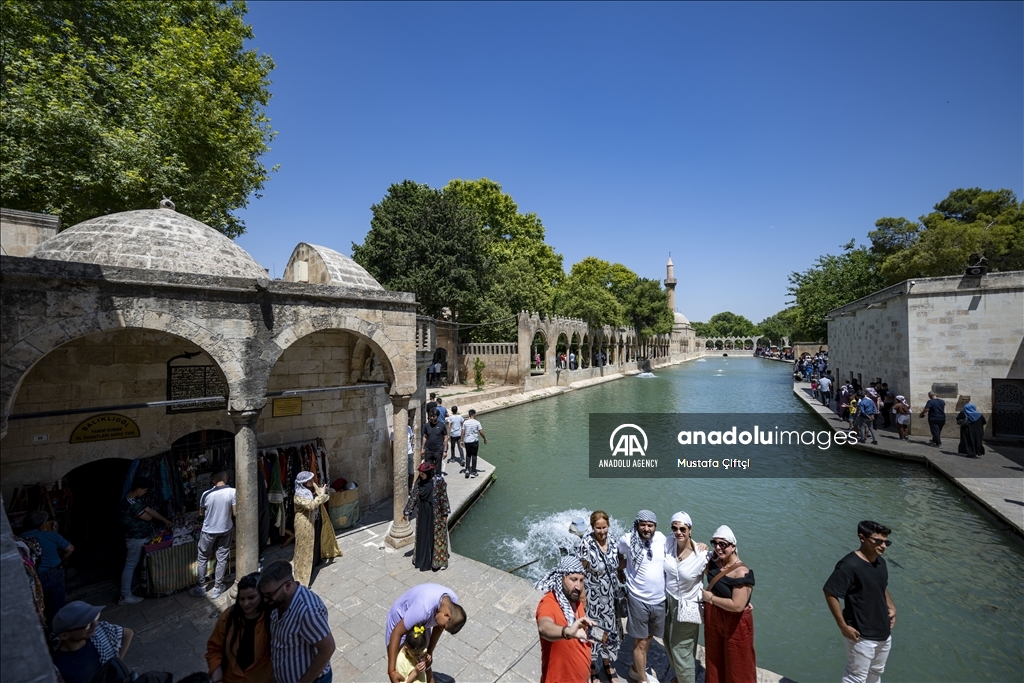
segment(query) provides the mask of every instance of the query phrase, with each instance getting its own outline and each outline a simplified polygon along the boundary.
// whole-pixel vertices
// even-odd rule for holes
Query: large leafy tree
[[[993,270],[1024,270],[1024,203],[1018,203],[1014,192],[1004,189],[995,191],[972,188],[954,190],[916,225],[905,219],[883,219],[876,225],[879,229],[869,234],[872,240],[872,251],[881,258],[879,270],[886,284],[891,284],[915,277],[957,275],[984,256]]]
[[[698,337],[729,337],[752,336],[757,333],[757,327],[746,317],[727,311],[713,315],[707,323],[691,323]]]
[[[623,293],[621,301],[623,305],[625,320],[634,327],[641,336],[648,337],[659,334],[666,334],[672,331],[674,320],[673,312],[668,308],[668,297],[666,292],[658,281],[646,278],[639,278]]]
[[[509,319],[523,310],[550,313],[553,287],[564,277],[561,255],[545,242],[545,228],[536,213],[520,213],[517,204],[496,182],[483,178],[478,180],[453,180],[446,185],[443,192],[474,212],[479,220],[479,229],[489,266],[482,276],[482,295],[475,312],[479,319],[473,322],[505,321],[500,323],[467,329],[465,336],[478,341],[497,341],[515,338],[516,321]]]
[[[178,209],[233,237],[245,231],[244,223],[232,213],[262,189],[269,175],[261,160],[274,136],[264,110],[269,100],[269,75],[274,65],[270,57],[243,47],[254,34],[244,21],[246,3],[209,0],[164,0],[160,2],[111,2],[107,0],[3,0],[0,53],[0,191],[4,207],[59,214],[64,225],[116,211],[155,207],[163,194],[173,198]]]
[[[623,280],[628,279],[621,267],[613,271],[612,264],[607,261],[593,257],[586,257],[572,266],[570,273],[555,289],[552,306],[555,313],[562,316],[580,318],[595,326],[611,325],[616,326],[621,325],[624,319],[624,308],[613,291],[613,287],[621,286]]]
[[[790,275],[788,291],[795,305],[792,314],[794,333],[807,341],[827,341],[827,322],[824,318],[829,311],[880,289],[883,284],[875,269],[879,258],[865,247],[855,247],[855,240],[842,246],[843,253],[839,255],[825,255],[818,258],[814,266],[802,272],[795,272]]]
[[[483,293],[483,274],[489,265],[485,252],[485,242],[479,228],[479,217],[455,197],[428,186],[407,180],[391,186],[381,202],[372,206],[371,226],[363,244],[352,244],[352,257],[387,289],[415,293],[421,314],[437,318],[447,309],[457,321],[473,320]]]
[[[793,322],[795,310],[792,308],[787,308],[761,321],[757,326],[758,334],[774,342],[780,342],[784,337],[792,341],[795,329]]]

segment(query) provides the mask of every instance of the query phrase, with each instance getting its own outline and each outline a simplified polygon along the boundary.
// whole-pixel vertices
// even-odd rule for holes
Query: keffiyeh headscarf
[[[300,497],[312,499],[314,495],[304,484],[314,479],[314,473],[307,471],[301,471],[296,475],[294,489],[294,495]]]
[[[569,555],[562,558],[557,567],[552,570],[541,580],[535,584],[535,588],[545,592],[552,591],[562,610],[568,625],[572,625],[576,620],[575,612],[563,589],[562,580],[564,576],[575,573],[584,574],[585,570],[579,558],[573,555]]]
[[[637,513],[629,539],[629,543],[631,551],[631,556],[634,567],[638,567],[642,561],[645,552],[649,560],[653,558],[650,541],[645,542],[642,538],[639,531],[639,526],[640,522],[652,522],[657,524],[656,514],[648,510],[642,510]]]

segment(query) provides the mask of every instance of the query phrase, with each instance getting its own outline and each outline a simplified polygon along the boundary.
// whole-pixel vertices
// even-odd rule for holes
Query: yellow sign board
[[[287,398],[277,398],[273,399],[272,417],[297,416],[302,414],[302,397],[289,397]]]
[[[89,418],[78,425],[73,431],[70,438],[70,444],[139,437],[140,433],[138,426],[133,420],[125,416],[117,414],[101,414]]]

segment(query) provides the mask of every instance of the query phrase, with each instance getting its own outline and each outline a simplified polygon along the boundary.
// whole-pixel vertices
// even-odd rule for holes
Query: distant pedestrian
[[[476,409],[469,409],[468,418],[463,424],[463,440],[466,450],[466,456],[464,473],[466,478],[479,476],[478,465],[479,438],[486,444],[487,438],[482,428],[482,424],[476,418]]]
[[[832,380],[829,374],[819,379],[819,390],[821,401],[824,406],[829,407],[831,403],[832,387]]]
[[[416,535],[413,565],[423,571],[447,569],[450,552],[447,521],[451,510],[445,480],[438,474],[432,462],[425,461],[420,464],[417,483],[412,489],[403,512],[403,520],[407,520],[416,514]]]
[[[651,641],[654,636],[663,634],[665,626],[665,583],[664,568],[666,537],[656,530],[657,522],[656,514],[648,510],[640,510],[637,514],[631,531],[618,541],[618,578],[626,587],[628,614],[626,631],[634,639],[633,662],[630,677],[642,682],[649,679],[646,664]]]
[[[712,539],[715,557],[708,567],[708,588],[702,592],[705,608],[705,650],[706,683],[755,683],[757,679],[753,616],[749,605],[755,581],[753,572],[738,557],[736,537],[728,526],[723,525],[716,530]]]
[[[608,632],[607,640],[593,645],[592,679],[598,676],[597,663],[601,664],[607,677],[613,683],[617,680],[612,663],[617,660],[622,634],[621,622],[616,615],[615,604],[622,588],[617,578],[617,545],[614,539],[609,539],[609,516],[602,510],[592,512],[590,519],[591,533],[583,536],[575,551],[583,566],[586,592],[586,616],[594,624]]]
[[[930,445],[937,447],[941,447],[941,433],[946,421],[945,412],[945,403],[941,398],[940,400],[934,392],[928,392],[928,400],[922,409],[920,417],[927,415],[928,424],[931,435]]]
[[[155,485],[151,479],[144,477],[136,477],[131,485],[132,489],[120,503],[119,514],[125,538],[126,552],[125,564],[121,577],[121,591],[118,606],[141,603],[143,598],[133,595],[132,589],[135,572],[141,558],[143,547],[153,535],[154,528],[153,519],[159,521],[168,527],[172,526],[171,522],[155,510],[145,504],[144,499],[149,490]]]
[[[874,399],[869,396],[862,396],[857,403],[857,422],[858,432],[862,441],[866,441],[867,433],[870,432],[872,445],[877,445],[877,441],[874,422],[878,413],[877,404]]]
[[[584,568],[579,558],[570,555],[562,558],[558,566],[535,586],[545,592],[536,610],[536,619],[541,647],[541,683],[587,683],[591,670],[591,648],[586,630],[594,625],[585,615],[583,603],[584,579]]]
[[[37,541],[42,554],[35,567],[44,595],[44,612],[47,625],[51,623],[54,616],[66,603],[65,575],[62,563],[74,552],[74,546],[56,531],[41,530],[49,519],[49,515],[44,511],[34,511],[26,516],[26,530],[19,535],[24,539],[33,539]]]
[[[425,627],[428,641],[425,663],[428,669],[433,665],[432,655],[442,634],[446,632],[454,635],[459,633],[467,621],[466,611],[459,605],[458,597],[452,589],[436,583],[423,583],[409,589],[394,602],[387,614],[385,628],[385,643],[387,655],[387,673],[390,683],[405,683],[405,679],[397,669],[398,655],[407,637],[417,625]]]
[[[447,425],[448,409],[443,404],[443,398],[439,396],[436,399],[436,408],[439,414],[439,420],[442,424]]]
[[[872,521],[863,521],[858,524],[859,549],[846,555],[838,563],[823,588],[828,607],[845,640],[847,663],[842,683],[874,683],[880,681],[891,646],[891,630],[896,624],[896,608],[887,588],[888,578],[886,563],[882,556],[891,543],[888,539],[892,529]],[[840,608],[839,600],[844,600],[844,606]]]
[[[576,356],[575,352],[569,352],[569,370],[576,370]]]
[[[447,419],[449,431],[449,439],[450,449],[449,462],[454,461],[465,467],[465,451],[462,442],[462,431],[464,420],[462,416],[458,414],[458,407],[453,405]],[[457,450],[459,454],[459,458],[455,458]]]
[[[443,473],[443,461],[448,445],[448,431],[445,423],[439,421],[440,413],[436,407],[428,413],[428,422],[422,426],[421,455],[423,460],[430,461],[439,473]]]
[[[199,514],[204,518],[198,544],[198,555],[196,567],[196,586],[188,592],[194,597],[206,597],[205,585],[208,566],[208,559],[213,552],[216,557],[215,582],[210,597],[216,600],[226,589],[225,580],[229,559],[233,526],[233,518],[236,513],[236,490],[227,484],[227,471],[221,471],[214,474],[212,478],[215,486],[202,494],[199,503]]]
[[[290,564],[285,561],[275,561],[266,567],[258,581],[258,592],[270,608],[270,646],[274,683],[332,683],[331,658],[337,648],[328,620],[327,607],[315,593],[295,581]]]
[[[899,437],[902,440],[908,440],[911,415],[910,405],[906,398],[902,395],[896,395],[892,410],[895,415],[895,420]]]
[[[880,411],[883,419],[883,428],[890,429],[892,421],[891,413],[895,403],[894,393],[890,391],[887,383],[882,383],[880,387],[879,392],[882,402]]]
[[[960,428],[960,439],[957,452],[972,458],[978,458],[985,453],[983,442],[984,428],[986,418],[977,409],[973,403],[967,403],[957,416],[956,420]]]

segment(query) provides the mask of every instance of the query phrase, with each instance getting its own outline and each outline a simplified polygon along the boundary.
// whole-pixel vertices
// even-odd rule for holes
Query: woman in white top
[[[699,604],[702,587],[702,578],[710,556],[706,545],[694,543],[691,538],[692,524],[690,516],[685,512],[677,512],[671,519],[672,536],[666,539],[665,567],[666,608],[664,640],[675,675],[674,681],[681,683],[694,683],[696,676],[696,650],[702,617]]]

